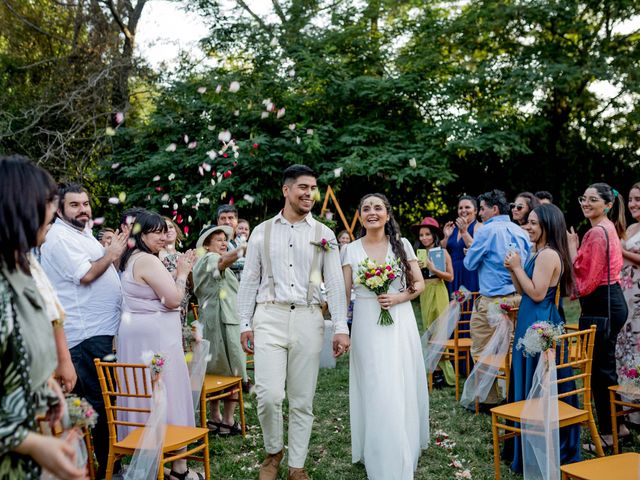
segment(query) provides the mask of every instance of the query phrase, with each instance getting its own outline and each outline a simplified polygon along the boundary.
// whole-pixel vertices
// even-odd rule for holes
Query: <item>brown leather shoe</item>
[[[277,480],[278,469],[283,457],[283,450],[275,454],[268,454],[262,464],[260,468],[259,475],[259,480]]]
[[[304,468],[294,468],[296,469],[289,468],[288,480],[310,480],[310,478]]]

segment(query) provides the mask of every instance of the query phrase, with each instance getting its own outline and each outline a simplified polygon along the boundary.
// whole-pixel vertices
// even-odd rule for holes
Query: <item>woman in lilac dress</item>
[[[120,265],[123,296],[123,312],[117,339],[117,356],[120,363],[142,363],[142,353],[148,351],[164,355],[166,362],[161,375],[167,392],[167,424],[195,427],[193,404],[189,375],[182,346],[182,332],[179,307],[185,294],[186,280],[195,259],[195,252],[189,251],[177,258],[175,281],[158,257],[158,253],[164,245],[167,229],[166,221],[158,214],[142,210],[136,213],[135,223],[141,228],[134,227],[132,238],[135,245],[123,254]],[[185,459],[174,462],[170,476],[172,480],[183,480],[189,476]],[[149,408],[150,399],[125,399],[126,406]],[[129,412],[126,418],[130,421],[146,423],[147,414]],[[120,439],[128,433],[128,428],[119,427],[118,432]]]

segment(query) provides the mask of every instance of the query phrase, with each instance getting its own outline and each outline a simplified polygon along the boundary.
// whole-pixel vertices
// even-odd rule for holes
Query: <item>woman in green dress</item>
[[[36,415],[47,411],[47,418],[54,422],[60,419],[62,408],[62,392],[52,376],[58,363],[53,328],[31,270],[29,259],[30,250],[42,244],[57,207],[57,187],[48,173],[23,157],[15,156],[0,156],[0,257],[0,479],[39,479],[42,467],[64,479],[84,479],[84,472],[75,466],[75,450],[71,441],[37,434]]]
[[[412,230],[418,237],[416,244],[416,250],[418,261],[425,283],[425,289],[420,295],[421,315],[424,331],[449,307],[449,295],[445,282],[453,281],[453,268],[451,258],[447,250],[440,247],[440,240],[444,237],[437,221],[431,217],[425,217],[420,224],[412,225]],[[455,373],[450,361],[444,360],[439,363],[434,373],[434,387],[443,386],[443,379],[449,385],[455,385]],[[444,260],[444,268],[440,269],[434,264],[428,252],[433,249],[438,249]]]
[[[239,281],[229,267],[244,254],[244,246],[228,252],[228,242],[233,234],[232,228],[225,225],[205,227],[197,242],[197,250],[202,254],[193,269],[194,290],[199,302],[200,320],[203,325],[203,337],[210,342],[211,358],[207,365],[207,373],[224,376],[241,376],[246,382],[246,357],[240,343],[240,322],[237,312],[237,296]],[[219,401],[210,401],[211,419],[207,424],[213,432],[223,435],[240,434],[240,429],[234,418],[236,402],[232,400],[225,400],[222,416],[219,409]]]

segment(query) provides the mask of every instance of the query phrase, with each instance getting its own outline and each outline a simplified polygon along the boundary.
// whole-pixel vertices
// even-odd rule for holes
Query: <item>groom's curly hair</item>
[[[396,258],[400,259],[400,264],[403,275],[402,280],[406,288],[412,293],[416,290],[413,286],[414,280],[413,276],[401,238],[400,228],[393,214],[393,210],[389,201],[385,195],[380,193],[373,193],[363,196],[358,206],[358,212],[361,212],[362,206],[364,202],[367,198],[374,197],[379,198],[383,203],[388,213],[389,219],[384,228],[386,234],[389,238],[393,253],[395,254]],[[358,234],[358,238],[362,237],[366,234],[366,230],[362,224]]]

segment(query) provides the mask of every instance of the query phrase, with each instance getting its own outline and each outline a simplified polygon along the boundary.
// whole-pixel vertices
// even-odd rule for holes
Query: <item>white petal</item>
[[[228,131],[230,130],[224,130],[219,133],[218,138],[221,141],[225,143],[229,142],[229,141],[231,138],[231,133]]]

